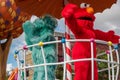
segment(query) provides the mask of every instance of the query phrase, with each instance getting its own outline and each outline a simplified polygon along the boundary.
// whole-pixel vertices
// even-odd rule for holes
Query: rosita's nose
[[[91,7],[87,7],[86,10],[88,13],[93,14],[94,14],[94,9]]]

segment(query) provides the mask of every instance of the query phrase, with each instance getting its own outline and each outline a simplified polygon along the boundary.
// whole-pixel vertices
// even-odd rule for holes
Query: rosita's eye
[[[90,4],[85,3],[81,3],[80,6],[80,8],[85,8],[90,7]]]

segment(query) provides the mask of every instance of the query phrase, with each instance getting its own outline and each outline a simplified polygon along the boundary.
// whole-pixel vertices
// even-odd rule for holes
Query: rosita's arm
[[[112,31],[105,32],[98,30],[94,30],[95,36],[96,34],[96,39],[98,39],[106,41],[110,41],[114,43],[119,43],[119,39],[120,37],[119,36],[114,34],[114,31],[110,30]]]
[[[75,12],[78,8],[79,7],[73,4],[67,4],[62,11],[62,15],[65,20],[65,22],[68,28],[75,34],[77,34],[81,32],[82,30],[82,28],[77,26],[76,19],[74,18],[74,14]]]
[[[28,45],[32,45],[32,43],[26,34],[25,35],[25,40],[27,44]],[[32,47],[31,47],[28,49],[32,51]]]

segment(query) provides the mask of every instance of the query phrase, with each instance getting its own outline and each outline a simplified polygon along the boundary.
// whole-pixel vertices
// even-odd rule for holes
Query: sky
[[[114,30],[115,32],[115,34],[120,35],[120,0],[117,0],[117,3],[112,5],[111,8],[105,10],[101,13],[97,13],[95,14],[96,18],[95,22],[94,23],[94,27],[95,29],[99,29],[106,32],[106,31],[110,30]],[[13,68],[17,67],[17,66],[16,62],[14,58],[14,54],[15,50],[16,50],[24,45],[25,45],[24,36],[24,32],[21,36],[15,39],[13,39],[10,50],[7,64],[8,66],[7,65],[7,70],[11,70]],[[64,32],[65,30],[64,20],[63,18],[58,21],[58,26],[55,30],[58,32],[62,32],[60,31]]]

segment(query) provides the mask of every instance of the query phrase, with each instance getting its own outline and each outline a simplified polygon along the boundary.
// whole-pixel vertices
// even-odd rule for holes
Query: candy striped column
[[[71,60],[71,47],[70,42],[66,42],[66,59],[67,61]],[[65,80],[72,80],[72,72],[71,63],[66,63],[67,75],[67,79]],[[70,31],[67,26],[66,24],[66,30],[65,34],[66,40],[69,39],[70,39]]]

